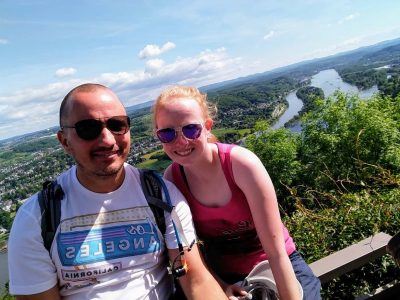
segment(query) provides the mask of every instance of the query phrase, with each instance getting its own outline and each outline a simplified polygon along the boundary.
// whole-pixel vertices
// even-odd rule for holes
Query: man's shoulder
[[[73,181],[74,180],[72,180],[76,173],[76,167],[75,165],[64,171],[60,174],[54,178],[49,178],[46,180],[52,181],[56,181],[64,187],[67,187],[69,183]]]
[[[135,175],[138,175],[139,173],[139,168],[136,167],[127,163],[124,163],[124,168],[126,172],[130,172]]]
[[[26,214],[30,214],[35,215],[39,206],[38,203],[38,193],[40,192],[36,192],[36,193],[27,198],[28,199],[23,200],[23,203],[19,208],[17,213],[19,214],[23,213]]]
[[[21,207],[17,210],[28,214],[36,215],[40,210],[40,208],[38,198],[38,194],[42,191],[40,190],[39,190],[23,201],[23,203]],[[65,180],[71,173],[73,168],[70,168],[59,175],[55,178],[49,178],[46,180],[51,181],[56,181],[59,183],[64,182],[65,184],[66,180]],[[43,184],[44,182],[40,183]]]

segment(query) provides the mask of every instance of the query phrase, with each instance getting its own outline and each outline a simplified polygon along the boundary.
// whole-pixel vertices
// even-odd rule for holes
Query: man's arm
[[[187,274],[179,278],[179,282],[188,300],[189,299],[227,299],[225,293],[206,267],[196,244],[195,244],[190,251],[185,250],[184,258],[188,267]],[[171,261],[177,260],[179,262],[179,249],[169,249],[168,252]]]
[[[13,295],[21,295],[16,299],[59,299],[58,293],[54,294],[57,290],[57,271],[48,251],[44,246],[41,234],[40,219],[40,210],[36,195],[34,195],[20,207],[15,217],[11,230],[8,242],[8,256],[9,282],[9,292]]]
[[[57,285],[52,288],[44,292],[36,294],[30,295],[18,295],[16,296],[16,300],[60,300],[61,298],[59,294],[58,286]]]

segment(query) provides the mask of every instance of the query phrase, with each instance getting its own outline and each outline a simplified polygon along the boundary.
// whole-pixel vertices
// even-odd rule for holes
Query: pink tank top
[[[246,197],[234,181],[230,156],[231,150],[235,145],[217,143],[218,151],[221,164],[227,181],[231,190],[232,196],[231,200],[224,206],[220,207],[208,207],[203,205],[193,196],[188,187],[183,167],[174,162],[172,166],[173,181],[186,198],[190,206],[196,231],[200,240],[204,242],[206,259],[210,267],[212,267],[222,279],[229,277],[245,277],[258,262],[268,259],[264,251],[257,235],[251,213]],[[295,245],[285,226],[282,223],[282,228],[284,236],[286,251],[289,256],[295,250]]]

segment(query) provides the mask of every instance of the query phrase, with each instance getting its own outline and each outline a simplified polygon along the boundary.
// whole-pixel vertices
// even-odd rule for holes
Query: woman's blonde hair
[[[160,109],[167,103],[172,100],[188,98],[195,100],[199,105],[203,114],[203,119],[212,119],[216,116],[217,112],[217,108],[215,104],[212,104],[207,101],[207,95],[200,92],[196,87],[182,86],[173,86],[166,89],[159,95],[154,104],[152,109],[153,111],[153,124],[155,129],[157,126],[156,121],[157,115]],[[215,136],[211,134],[211,136],[208,140],[211,142],[217,140]]]

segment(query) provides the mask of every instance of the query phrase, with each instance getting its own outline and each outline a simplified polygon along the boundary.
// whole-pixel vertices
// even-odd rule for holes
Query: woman
[[[268,259],[278,288],[280,299],[299,299],[296,277],[303,287],[304,299],[320,299],[320,283],[298,253],[291,237],[281,221],[275,191],[269,176],[262,163],[254,153],[242,147],[212,142],[215,138],[211,134],[213,122],[205,95],[200,93],[197,88],[177,86],[165,90],[158,98],[153,108],[156,133],[163,146],[164,151],[174,162],[166,169],[164,177],[175,183],[185,196],[191,208],[194,222],[199,239],[204,241],[207,262],[228,295],[243,295],[243,291],[232,284],[245,278],[255,265],[261,261]]]

